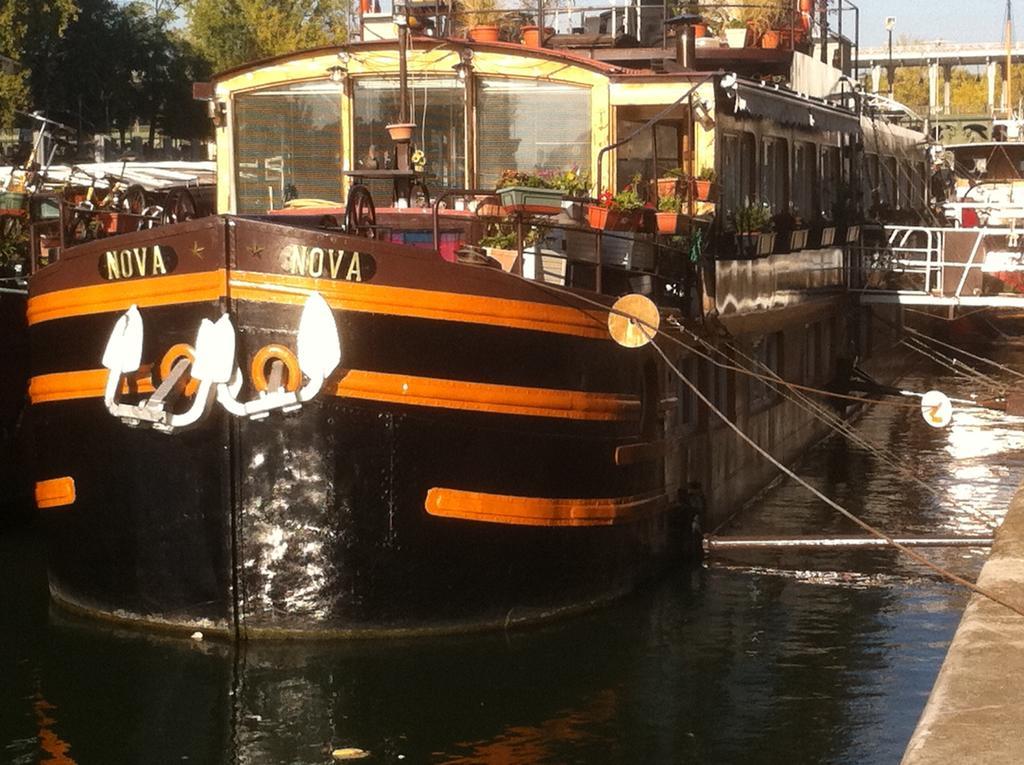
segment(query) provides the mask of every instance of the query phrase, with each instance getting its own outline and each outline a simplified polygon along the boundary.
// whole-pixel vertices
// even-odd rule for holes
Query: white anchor
[[[297,345],[299,370],[309,381],[298,391],[287,391],[277,375],[271,375],[276,386],[273,390],[261,391],[254,400],[239,402],[237,397],[242,385],[242,373],[235,363],[236,330],[226,313],[215,322],[202,319],[196,338],[194,361],[183,358],[177,361],[153,395],[135,405],[120,403],[122,378],[140,368],[144,332],[142,318],[135,304],[117,321],[106,346],[102,363],[109,371],[103,400],[110,413],[131,426],[148,425],[159,431],[170,433],[198,422],[209,410],[214,398],[232,414],[257,419],[267,417],[272,410],[294,411],[316,396],[326,379],[340,363],[341,353],[339,336],[332,312],[321,295],[315,291],[307,299],[300,318]],[[169,410],[183,389],[180,383],[187,371],[199,384],[191,405],[186,412],[175,414]]]

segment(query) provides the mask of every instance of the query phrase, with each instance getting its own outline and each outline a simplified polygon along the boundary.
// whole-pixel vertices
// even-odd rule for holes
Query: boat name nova
[[[295,244],[282,248],[280,259],[281,268],[287,273],[298,276],[308,276],[314,278],[326,277],[331,279],[360,282],[371,280],[376,270],[376,263],[368,253],[352,252],[330,248],[313,247]]]
[[[165,275],[174,271],[178,263],[178,257],[172,248],[156,245],[127,249],[105,251],[98,261],[99,274],[104,278],[111,281]]]

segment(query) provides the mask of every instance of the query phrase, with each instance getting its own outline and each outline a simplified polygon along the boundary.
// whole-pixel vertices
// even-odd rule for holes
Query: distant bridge
[[[879,92],[882,69],[887,70],[889,83],[894,80],[896,70],[902,67],[928,67],[929,99],[928,110],[930,115],[952,115],[950,103],[952,68],[958,66],[984,66],[987,74],[987,107],[989,116],[999,111],[1007,111],[1006,65],[1007,53],[1005,45],[998,43],[962,44],[940,40],[931,42],[893,45],[891,60],[888,47],[860,48],[858,63],[860,72],[870,72],[872,91]],[[1013,64],[1024,63],[1024,44],[1018,44],[1011,49],[1010,56]],[[940,71],[942,75],[943,96],[941,109],[938,102]],[[1000,103],[996,103],[996,81],[1001,81]],[[1017,92],[1024,93],[1024,88]]]

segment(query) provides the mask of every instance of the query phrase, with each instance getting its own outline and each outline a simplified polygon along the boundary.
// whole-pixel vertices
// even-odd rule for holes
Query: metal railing
[[[851,249],[850,287],[864,293],[892,293],[902,296],[921,298],[935,298],[939,303],[958,302],[965,298],[978,299],[986,296],[980,274],[1001,271],[1024,270],[1024,240],[1019,229],[998,227],[960,228],[888,225],[883,230],[883,235],[873,241],[867,239]],[[953,236],[961,239],[954,248],[950,245]]]

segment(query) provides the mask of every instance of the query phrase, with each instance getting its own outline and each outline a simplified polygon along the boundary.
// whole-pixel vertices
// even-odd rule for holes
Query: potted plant
[[[695,0],[674,6],[671,11],[672,16],[688,15],[702,17],[700,21],[691,25],[694,31],[694,35],[697,39],[706,37],[708,33],[708,26],[703,17],[703,10],[699,2]]]
[[[561,203],[564,195],[562,190],[553,186],[553,174],[540,172],[530,173],[510,169],[504,171],[498,182],[497,191],[503,207],[507,213],[517,213],[541,215],[556,215],[561,209]]]
[[[385,126],[392,141],[397,142],[406,142],[411,141],[413,133],[416,127],[416,123],[392,123]]]
[[[732,221],[736,234],[736,243],[738,251],[743,256],[752,258],[771,254],[775,241],[775,235],[772,231],[772,217],[770,209],[766,204],[748,204],[732,215]]]
[[[634,175],[630,184],[616,194],[606,191],[599,195],[597,204],[587,206],[587,216],[589,227],[600,230],[633,231],[650,230],[652,222],[644,201],[637,192],[642,179],[639,175]]]
[[[680,232],[683,222],[682,207],[686,200],[680,195],[659,197],[656,216],[657,222],[657,230],[660,235],[673,236]]]
[[[742,17],[750,31],[755,45],[759,40],[762,48],[778,48],[780,37],[777,31],[789,7],[783,0],[748,0],[742,12]]]
[[[666,176],[658,178],[656,183],[657,187],[657,195],[659,199],[665,197],[672,197],[679,193],[680,181],[684,175],[683,169],[677,167],[667,171]]]
[[[733,17],[728,20],[725,25],[725,34],[728,47],[733,48],[741,48],[745,47],[748,30],[746,23],[740,18]]]
[[[705,166],[701,168],[693,182],[694,194],[696,200],[701,201],[708,201],[710,200],[716,178],[715,170],[711,167]]]
[[[502,11],[498,9],[497,0],[459,0],[457,14],[462,24],[467,30],[467,35],[470,40],[476,42],[498,42],[500,30],[499,24],[503,15]]]
[[[582,219],[583,211],[583,200],[589,195],[590,185],[590,176],[588,172],[580,172],[577,166],[573,168],[554,175],[551,179],[551,185],[555,188],[561,190],[564,196],[561,205],[562,209],[572,219],[578,221]]]

